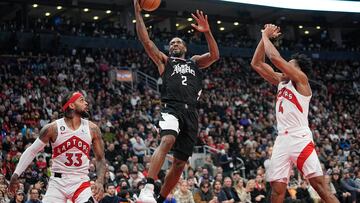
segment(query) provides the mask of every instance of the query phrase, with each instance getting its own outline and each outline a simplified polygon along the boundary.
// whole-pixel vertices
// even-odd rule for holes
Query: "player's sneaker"
[[[142,190],[141,191],[139,197],[136,202],[139,203],[157,203],[157,202],[154,197],[154,185],[152,184],[146,184]]]

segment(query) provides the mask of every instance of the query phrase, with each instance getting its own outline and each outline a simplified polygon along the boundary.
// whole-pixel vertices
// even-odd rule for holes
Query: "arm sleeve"
[[[38,152],[42,150],[46,145],[46,143],[45,143],[38,138],[37,138],[33,144],[25,150],[21,157],[20,158],[19,163],[18,163],[14,173],[20,176],[25,170],[33,160]]]

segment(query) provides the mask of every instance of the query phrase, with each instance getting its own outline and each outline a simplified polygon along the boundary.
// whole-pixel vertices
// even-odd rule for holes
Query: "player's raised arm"
[[[136,27],[137,35],[139,39],[143,45],[146,52],[156,65],[157,65],[160,75],[162,74],[165,68],[165,64],[167,59],[167,56],[158,49],[152,40],[150,40],[145,24],[141,15],[141,8],[138,2],[138,0],[132,0],[134,1],[134,5],[136,21]]]
[[[263,40],[260,40],[260,41],[256,49],[251,62],[251,67],[262,77],[270,83],[274,85],[277,85],[282,79],[282,74],[274,71],[272,67],[266,63],[265,62],[265,52]],[[273,35],[273,37],[277,37],[281,34],[279,29],[278,28]]]
[[[23,173],[33,160],[36,156],[38,152],[42,150],[50,140],[53,140],[53,137],[56,136],[57,132],[57,127],[55,122],[52,122],[52,123],[45,125],[40,131],[39,137],[37,138],[31,146],[27,148],[21,156],[13,175],[11,177],[9,189],[11,193],[15,194],[15,193],[18,188],[18,177]]]
[[[96,200],[100,200],[102,198],[103,194],[103,188],[106,170],[106,164],[104,152],[104,141],[103,143],[101,132],[99,127],[92,122],[89,122],[89,125],[92,138],[93,149],[96,160],[96,169],[97,175],[96,186],[96,190],[94,196]]]
[[[262,39],[264,43],[265,51],[265,52],[267,56],[276,67],[278,68],[285,74],[293,81],[299,84],[308,84],[308,79],[306,75],[299,69],[297,68],[292,64],[283,59],[278,51],[269,39],[272,34],[276,31],[277,27],[277,26],[271,24],[267,24],[269,25],[266,25],[264,30],[262,34]]]
[[[196,20],[197,24],[198,25],[192,24],[190,25],[200,32],[204,33],[206,39],[208,44],[209,52],[206,53],[202,55],[196,55],[192,57],[192,60],[195,61],[200,68],[206,68],[219,59],[220,57],[218,46],[211,32],[209,24],[207,15],[204,15],[202,11],[196,10],[196,15],[192,14],[192,17]]]

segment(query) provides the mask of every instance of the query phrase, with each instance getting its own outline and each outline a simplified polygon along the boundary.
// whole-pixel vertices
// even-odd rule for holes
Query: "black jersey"
[[[162,76],[163,84],[161,90],[161,98],[163,102],[168,103],[175,102],[184,103],[192,105],[196,105],[197,101],[200,96],[202,87],[202,81],[203,77],[201,72],[195,62],[189,59],[183,59],[179,58],[169,57],[166,65],[165,70]]]

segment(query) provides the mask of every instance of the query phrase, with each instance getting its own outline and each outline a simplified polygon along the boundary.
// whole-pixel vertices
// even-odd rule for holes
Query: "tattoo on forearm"
[[[93,135],[93,140],[95,140],[94,146],[94,150],[96,158],[96,165],[97,177],[97,181],[101,183],[102,184],[104,183],[104,179],[106,170],[106,165],[104,155],[104,146],[101,136],[102,138],[101,132],[99,127],[95,125],[95,126],[90,127],[91,132]]]

